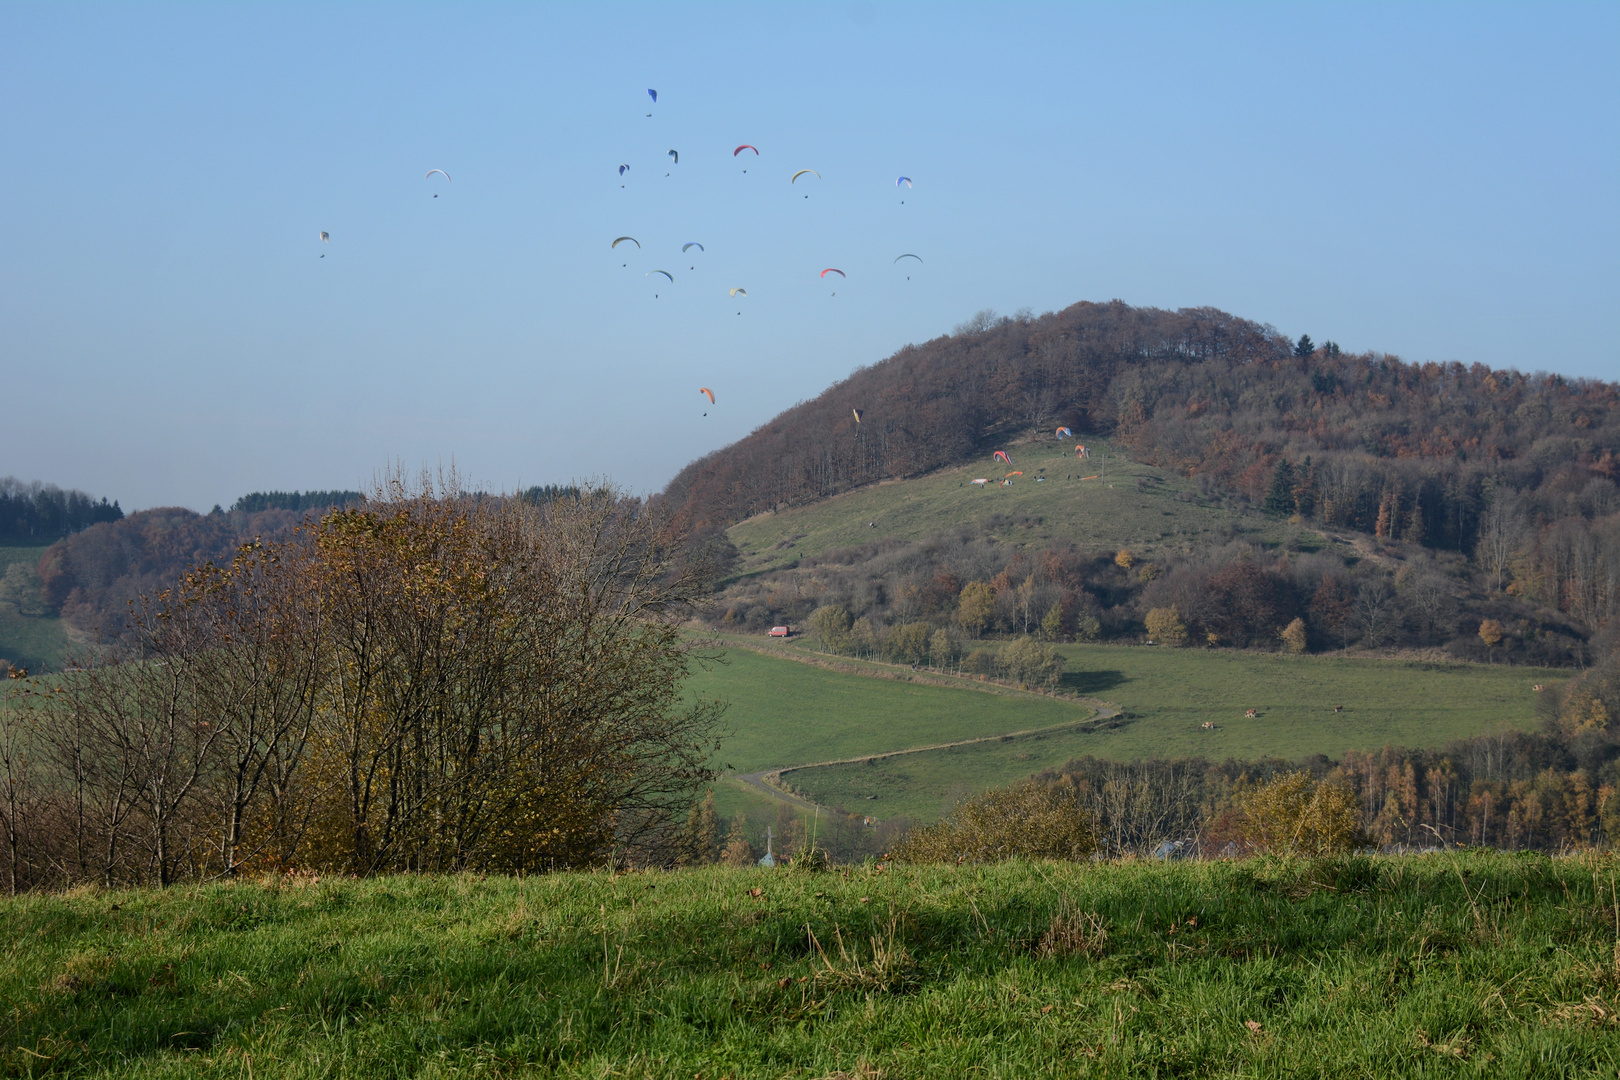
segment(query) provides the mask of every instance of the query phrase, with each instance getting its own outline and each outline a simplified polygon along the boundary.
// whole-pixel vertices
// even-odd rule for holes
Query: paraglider
[[[318,235],[323,243],[329,243],[330,239],[330,234],[326,231],[322,230]]]
[[[847,279],[847,275],[841,270],[834,268],[827,268],[822,271],[820,275],[821,278],[825,278],[828,273],[838,273],[842,277]]]
[[[852,411],[854,418],[857,424],[861,422],[864,414],[864,410],[857,408],[853,408]]]
[[[1089,452],[1088,448],[1082,445],[1076,445],[1076,459],[1089,458]]]
[[[711,403],[711,405],[715,404],[715,397],[712,391],[706,387],[700,387],[699,393],[707,396]]]
[[[1009,479],[1015,476],[1020,476],[1024,475],[1023,471],[1013,471],[1005,474],[1003,479]]]
[[[1001,460],[1010,465],[1010,458],[1005,451],[998,450],[993,453],[993,460]]]
[[[971,484],[980,486],[988,484],[988,478],[976,478],[971,481]]]
[[[437,173],[440,175],[444,176],[447,182],[451,182],[451,179],[447,173],[440,169],[431,169],[425,174],[424,179],[430,179],[433,174]],[[439,197],[437,193],[433,193],[435,198]]]
[[[895,183],[898,188],[903,183],[908,189],[913,187],[911,179],[905,176],[900,176]]]
[[[746,297],[747,295],[745,288],[738,287],[730,289],[730,296],[734,298],[739,295]]]
[[[920,263],[924,262],[917,255],[909,253],[904,253],[893,260],[894,263],[898,263],[901,259],[908,258],[913,258]]]
[[[702,244],[697,242],[689,242],[684,244],[681,250],[683,254],[692,247],[696,247],[701,251],[705,250]]]
[[[673,164],[678,164],[679,159],[678,152],[674,149],[667,150],[667,156],[670,156],[673,160]]]
[[[1072,432],[1067,426],[1061,426],[1056,429],[1055,438],[1063,438],[1072,437]]]
[[[633,237],[625,236],[621,236],[612,242],[611,248],[616,248],[618,244],[625,241],[629,241],[635,244],[639,248],[642,246]]]
[[[652,276],[654,274],[663,274],[672,284],[673,280],[672,275],[667,271],[659,269],[655,269],[647,272],[644,277]]]
[[[650,88],[646,91],[654,103],[656,103],[658,95],[656,90]]]
[[[796,182],[799,177],[808,173],[814,175],[820,180],[820,173],[812,169],[801,169],[793,174],[789,184]]]
[[[618,168],[618,172],[621,178],[624,174],[630,167],[628,164],[621,164]]]
[[[743,150],[745,149],[753,151],[757,158],[759,155],[757,148],[749,144],[741,144],[734,151],[734,159]]]

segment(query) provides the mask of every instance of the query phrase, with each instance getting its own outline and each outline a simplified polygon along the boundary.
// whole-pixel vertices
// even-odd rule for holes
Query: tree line
[[[37,481],[25,483],[12,476],[0,478],[0,540],[12,543],[46,544],[79,532],[98,523],[120,521],[124,515],[116,500],[110,504],[104,497],[98,501],[83,492]]]
[[[229,560],[196,565],[177,586],[137,602],[121,637],[60,676],[17,680],[0,722],[0,801],[13,886],[158,883],[268,871],[315,870],[355,873],[480,869],[516,872],[676,859],[681,820],[710,769],[721,705],[684,699],[680,686],[697,655],[676,624],[708,579],[708,570],[658,508],[599,487],[537,506],[522,499],[467,498],[456,487],[393,480],[360,505],[306,521],[278,540],[246,542]]]

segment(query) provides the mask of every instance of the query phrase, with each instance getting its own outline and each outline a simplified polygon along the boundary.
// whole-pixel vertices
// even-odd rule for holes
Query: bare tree
[[[1503,588],[1503,579],[1509,567],[1523,545],[1526,532],[1523,507],[1517,495],[1508,488],[1498,487],[1489,508],[1481,517],[1474,557],[1494,579],[1494,588],[1499,591]]]

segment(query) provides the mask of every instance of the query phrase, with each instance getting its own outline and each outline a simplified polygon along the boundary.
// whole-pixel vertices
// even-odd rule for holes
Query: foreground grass
[[[1618,861],[1473,854],[1282,863],[1070,865],[1017,863],[985,868],[865,868],[822,874],[716,868],[667,874],[564,874],[523,880],[465,877],[327,881],[300,887],[246,884],[21,899],[1,904],[0,1066],[10,1075],[359,1076],[507,1075],[677,1077],[1220,1075],[1269,1076],[1613,1076],[1620,1067]]]

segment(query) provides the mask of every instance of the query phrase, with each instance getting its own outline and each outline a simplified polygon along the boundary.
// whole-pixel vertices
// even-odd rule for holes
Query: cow
[[[1257,709],[1251,708],[1245,711],[1245,718],[1257,718]]]

